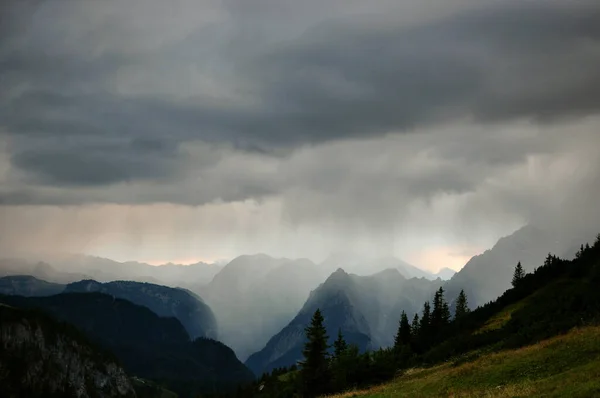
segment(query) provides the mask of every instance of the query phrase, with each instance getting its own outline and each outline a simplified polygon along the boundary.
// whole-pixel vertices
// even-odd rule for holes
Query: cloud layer
[[[104,206],[209,206],[248,206],[269,220],[269,230],[310,225],[314,234],[333,234],[340,240],[386,240],[390,251],[407,250],[412,235],[417,245],[437,230],[435,241],[441,245],[471,242],[481,229],[492,238],[530,220],[542,220],[559,209],[581,209],[597,193],[600,164],[597,153],[600,97],[600,6],[596,1],[415,1],[399,2],[380,0],[368,3],[356,1],[207,0],[199,1],[104,1],[79,3],[11,0],[0,4],[0,203],[3,214],[23,214],[12,221],[23,222],[26,206]],[[49,210],[45,222],[51,224],[62,218]],[[323,253],[313,242],[307,253]],[[203,232],[221,222],[218,216]]]

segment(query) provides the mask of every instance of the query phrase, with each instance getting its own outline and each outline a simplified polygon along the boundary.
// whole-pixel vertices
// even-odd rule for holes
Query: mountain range
[[[103,283],[92,280],[84,280],[65,285],[49,282],[25,275],[0,277],[0,294],[30,297],[42,297],[61,293],[86,292],[98,292],[107,294],[114,297],[125,299],[133,303],[147,307],[159,316],[166,317],[175,317],[182,323],[191,338],[203,337],[218,338],[218,329],[215,316],[210,308],[198,295],[181,288],[174,288],[148,283],[125,281],[119,281]]]
[[[246,364],[257,376],[278,367],[292,365],[301,359],[303,345],[305,341],[304,329],[308,326],[311,317],[316,309],[320,309],[325,319],[325,325],[328,331],[341,331],[349,343],[356,344],[361,350],[372,349],[392,344],[400,315],[403,310],[412,315],[418,311],[425,300],[429,300],[442,283],[440,278],[432,281],[425,278],[406,278],[395,268],[388,269],[371,276],[360,276],[348,273],[340,268],[330,275],[318,288],[313,291],[296,317],[278,333],[269,340],[264,348],[248,358]],[[337,335],[333,335],[328,337],[331,344]]]
[[[501,239],[490,249],[472,259],[457,273],[445,268],[435,275],[392,257],[366,259],[348,255],[333,255],[318,265],[307,259],[274,258],[263,254],[241,256],[220,267],[208,283],[193,283],[204,278],[197,275],[185,282],[191,289],[138,281],[98,281],[89,279],[89,273],[106,278],[127,275],[141,279],[168,278],[175,274],[170,270],[137,275],[135,270],[162,268],[140,263],[120,263],[105,259],[78,257],[66,266],[15,259],[0,260],[0,271],[5,277],[0,278],[0,302],[15,308],[37,308],[56,319],[73,325],[87,336],[92,344],[112,352],[128,373],[157,381],[185,395],[220,388],[226,389],[275,368],[292,365],[301,359],[306,327],[317,307],[323,313],[331,344],[339,329],[348,341],[363,350],[391,346],[402,310],[410,317],[421,311],[423,302],[431,299],[438,288],[443,287],[451,304],[462,288],[466,291],[469,305],[474,308],[493,300],[509,287],[516,262],[521,262],[527,272],[542,263],[550,251],[566,258],[575,256],[582,235],[556,232],[552,229],[528,225]],[[188,271],[204,273],[208,264],[198,264]],[[372,275],[359,275],[366,269],[373,271]]]
[[[274,258],[263,254],[239,256],[226,265],[208,285],[194,290],[204,297],[217,316],[221,340],[233,348],[242,360],[251,354],[263,348],[269,339],[289,323],[300,311],[313,290],[338,268],[359,272],[367,270],[380,271],[391,269],[397,270],[397,275],[406,278],[422,278],[433,281],[439,277],[393,257],[387,257],[366,259],[359,256],[338,253],[330,256],[318,265],[307,259],[298,259]],[[444,276],[448,276],[448,271],[444,271]]]
[[[350,254],[337,253],[317,265],[308,259],[275,258],[262,254],[240,256],[223,266],[200,263],[191,266],[167,265],[158,267],[136,262],[121,263],[101,258],[75,255],[50,258],[52,265],[41,262],[28,262],[24,260],[0,260],[0,272],[5,275],[25,274],[37,276],[49,282],[72,282],[90,279],[90,275],[98,275],[99,281],[89,285],[87,289],[106,292],[118,297],[127,298],[139,304],[150,306],[158,314],[178,317],[190,335],[217,337],[235,351],[240,359],[245,360],[252,354],[264,349],[270,339],[289,325],[307,304],[311,293],[339,267],[349,274],[364,275],[368,269],[372,274],[395,268],[402,277],[412,282],[403,285],[405,290],[413,284],[425,284],[419,280],[438,281],[430,285],[444,285],[449,300],[453,300],[461,289],[465,290],[472,308],[492,300],[509,287],[514,267],[519,260],[527,271],[540,264],[550,251],[562,256],[571,257],[576,252],[575,242],[585,241],[581,234],[562,232],[556,227],[528,225],[501,239],[491,249],[473,257],[457,274],[447,268],[434,275],[393,257],[367,258]],[[188,296],[196,295],[200,312],[206,314],[200,322],[204,327],[193,326],[190,319],[185,320],[185,309],[183,315],[174,308],[185,308],[180,304],[170,309],[171,304],[159,306],[160,298],[154,304],[135,297],[139,291],[132,295],[123,291],[126,282],[115,284],[110,279],[118,276],[139,281],[152,280],[156,289],[157,284],[179,286],[187,289]],[[32,295],[32,289],[28,294],[25,279],[15,280],[8,286],[0,284],[0,291],[14,295],[20,282],[19,294]],[[59,291],[57,286],[46,285],[38,288],[45,291],[44,295]],[[85,290],[79,281],[69,289]],[[406,312],[412,311],[407,305]],[[371,340],[374,332],[369,332]]]
[[[252,374],[237,358],[230,348],[212,339],[202,338],[191,340],[182,324],[175,318],[160,317],[146,307],[134,304],[126,300],[100,293],[62,293],[54,296],[44,297],[0,296],[0,302],[13,307],[41,310],[55,318],[73,325],[86,334],[92,342],[113,353],[123,365],[127,372],[141,377],[160,381],[183,396],[189,396],[218,387],[222,389],[230,389],[238,383],[253,380]]]
[[[198,263],[186,265],[168,263],[160,266],[155,266],[137,261],[119,262],[104,258],[79,254],[61,254],[43,253],[45,254],[32,255],[21,258],[8,258],[0,259],[0,276],[17,275],[31,275],[47,281],[61,283],[69,283],[79,281],[83,279],[91,279],[101,282],[107,282],[119,280],[127,280],[160,284],[173,287],[194,288],[209,283],[222,267],[217,264]]]

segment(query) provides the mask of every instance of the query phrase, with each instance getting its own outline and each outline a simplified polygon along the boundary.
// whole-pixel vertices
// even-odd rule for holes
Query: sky
[[[304,0],[130,0],[126,1],[4,0],[0,8],[0,252],[58,251],[81,252],[122,260],[189,263],[233,258],[237,255],[262,252],[275,256],[304,257],[319,261],[338,251],[377,256],[394,255],[433,271],[445,267],[458,269],[472,256],[492,246],[497,239],[526,224],[551,220],[567,229],[593,223],[600,180],[600,4],[594,0],[404,0]]]

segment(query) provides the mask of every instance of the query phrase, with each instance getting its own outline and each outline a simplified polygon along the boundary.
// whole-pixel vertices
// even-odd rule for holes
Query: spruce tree
[[[444,299],[443,301],[442,308],[442,312],[441,325],[442,327],[446,327],[450,322],[451,316],[448,302]]]
[[[328,338],[326,330],[323,324],[324,320],[320,310],[318,308],[311,319],[311,323],[305,330],[307,340],[303,351],[304,361],[303,359],[300,375],[302,383],[303,395],[306,397],[314,397],[327,393],[330,381],[328,365],[328,347],[327,340]]]
[[[582,255],[584,251],[584,245],[582,244],[579,251],[576,254],[576,258],[580,258]]]
[[[513,287],[517,287],[515,286],[522,280],[525,275],[521,262],[518,262],[517,266],[515,268],[513,276],[512,283]],[[548,258],[547,261],[549,261]]]
[[[409,346],[411,341],[411,327],[407,316],[405,312],[406,311],[402,311],[398,332],[395,338],[395,342],[394,347],[395,349],[399,349],[403,346]]]
[[[422,348],[427,347],[430,342],[431,336],[431,309],[430,304],[427,300],[424,304],[423,311],[420,322],[419,328],[419,332],[418,336],[419,344]]]
[[[411,332],[413,336],[413,337],[417,335],[418,335],[420,322],[419,319],[419,317],[417,313],[414,314],[416,315],[414,315],[411,327]]]
[[[433,310],[431,314],[431,327],[438,333],[449,323],[450,315],[449,308],[447,303],[444,297],[444,291],[441,286],[436,292],[434,296],[433,306]]]
[[[348,347],[342,333],[341,328],[338,331],[338,336],[335,342],[334,343],[334,356],[336,359],[341,357],[341,356],[347,348]]]
[[[457,298],[456,302],[455,315],[455,319],[458,320],[462,319],[469,311],[467,299],[467,297],[464,291],[465,290],[461,290]]]

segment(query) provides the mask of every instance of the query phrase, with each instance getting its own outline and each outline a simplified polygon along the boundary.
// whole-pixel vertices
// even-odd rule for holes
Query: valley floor
[[[410,369],[390,383],[362,391],[355,391],[332,396],[336,398],[356,397],[375,398],[400,397],[559,397],[600,397],[600,326],[573,329],[567,334],[519,349],[492,353],[472,353],[470,359],[463,359],[424,369]]]

